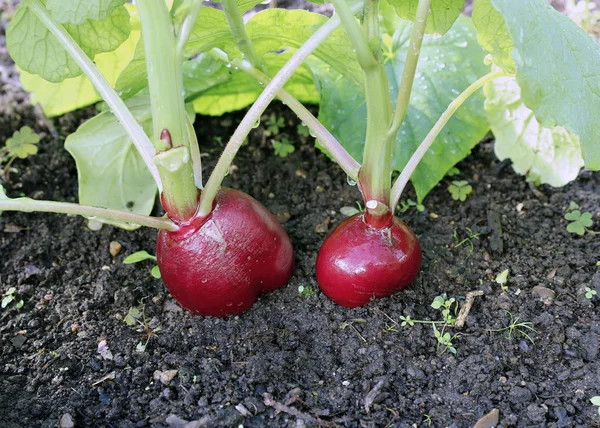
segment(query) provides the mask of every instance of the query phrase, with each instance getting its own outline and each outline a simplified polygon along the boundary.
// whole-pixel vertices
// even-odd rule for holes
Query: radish
[[[371,226],[366,222],[363,213],[358,213],[343,221],[327,238],[319,251],[316,263],[316,277],[322,291],[339,305],[351,308],[367,304],[371,299],[384,297],[406,288],[417,277],[421,264],[421,249],[417,238],[410,228],[396,217],[391,218],[389,223],[379,228]]]
[[[291,275],[294,264],[293,250],[286,232],[270,213],[254,199],[240,191],[224,188],[217,193],[214,208],[207,217],[195,217],[175,231],[161,230],[157,242],[157,260],[163,280],[172,295],[181,305],[192,313],[215,316],[226,316],[242,312],[250,308],[261,294],[269,293],[285,284]]]

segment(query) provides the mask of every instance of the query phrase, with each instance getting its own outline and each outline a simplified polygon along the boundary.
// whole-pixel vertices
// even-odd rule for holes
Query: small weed
[[[448,189],[451,194],[453,199],[456,200],[464,201],[467,199],[468,195],[472,193],[472,186],[466,181],[453,181],[448,187]]]
[[[340,209],[341,214],[347,217],[350,217],[354,215],[359,213],[364,212],[364,208],[362,206],[359,202],[356,202],[357,206],[358,207],[345,206]]]
[[[503,291],[508,291],[508,287],[506,284],[508,280],[509,270],[508,268],[497,275],[495,279],[495,282],[499,284],[501,287]]]
[[[473,253],[474,249],[473,239],[479,239],[481,233],[473,233],[472,229],[468,227],[465,228],[465,229],[467,233],[467,237],[461,241],[459,242],[458,241],[459,239],[458,234],[456,230],[454,232],[454,238],[455,242],[458,242],[454,246],[453,244],[453,248],[457,248],[461,246],[466,243],[468,243],[470,247],[469,256]]]
[[[134,253],[130,255],[123,260],[123,264],[132,264],[141,262],[147,260],[151,260],[155,262],[157,261],[157,258],[146,251],[142,250]],[[151,275],[155,278],[159,279],[161,276],[160,271],[158,265],[155,265],[151,270]]]
[[[400,206],[399,207],[400,212],[404,213],[404,212],[408,211],[411,207],[415,207],[416,208],[418,212],[423,212],[425,209],[424,205],[420,204],[416,202],[411,199],[407,199],[407,201],[405,202],[401,202]]]
[[[446,175],[450,177],[452,176],[456,176],[456,175],[460,174],[460,170],[458,168],[454,167],[452,167],[447,173]]]
[[[285,121],[283,117],[277,117],[273,112],[268,119],[265,124],[266,124],[267,128],[265,132],[266,135],[278,135],[280,131],[285,125]]]
[[[595,296],[597,295],[597,291],[593,289],[589,288],[591,287],[586,287],[585,292],[585,296],[587,299],[591,299]]]
[[[299,124],[297,127],[297,132],[299,136],[308,137],[310,136],[310,129],[304,124]]]
[[[271,141],[276,155],[284,158],[295,151],[295,148],[288,138],[282,137],[280,142],[275,140]]]
[[[4,148],[0,149],[0,163],[7,162],[1,172],[3,177],[5,176],[13,162],[17,157],[23,159],[38,152],[37,144],[39,143],[40,139],[39,135],[34,132],[30,127],[24,126],[19,131],[15,131],[12,137],[7,140]]]
[[[437,309],[442,309],[442,315],[445,324],[451,325],[455,324],[456,320],[456,310],[458,306],[458,302],[453,298],[447,298],[444,294],[439,296],[435,297],[431,305],[432,308]],[[453,315],[451,309],[453,304],[455,304],[454,313]]]
[[[24,303],[22,299],[17,301],[18,300],[16,298],[16,288],[14,287],[10,287],[6,292],[5,294],[2,294],[1,308],[4,309],[8,306],[11,302],[16,301],[16,308],[18,309],[22,308]]]
[[[448,349],[453,355],[457,352],[453,344],[453,340],[459,337],[458,333],[452,336],[447,332],[445,332],[446,325],[443,326],[441,330],[437,329],[435,324],[432,324],[433,331],[438,343],[436,347],[436,351],[439,355],[443,355]]]
[[[501,332],[506,331],[508,339],[512,339],[515,333],[519,333],[526,338],[533,344],[536,344],[529,334],[529,332],[537,332],[532,326],[531,322],[521,322],[519,317],[515,318],[510,311],[506,311],[510,318],[509,325],[503,328],[499,329],[493,329],[489,331],[494,332]]]
[[[597,234],[600,232],[596,232],[589,229],[594,223],[592,219],[592,214],[589,212],[585,212],[581,213],[578,209],[565,214],[564,218],[570,222],[567,226],[567,232],[576,234],[580,236],[584,236],[586,232],[590,234]]]
[[[315,292],[314,288],[310,286],[299,285],[298,289],[298,293],[301,297],[305,298],[309,298],[313,296],[314,296]]]
[[[136,347],[136,351],[142,353],[145,351],[148,343],[152,337],[157,337],[157,333],[163,330],[159,327],[154,327],[150,326],[145,317],[143,304],[141,310],[137,307],[130,307],[128,312],[123,321],[130,327],[137,326],[136,332],[137,331],[145,334],[145,343],[143,340],[138,343]]]

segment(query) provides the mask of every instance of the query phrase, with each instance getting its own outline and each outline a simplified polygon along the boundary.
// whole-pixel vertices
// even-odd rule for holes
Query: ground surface
[[[420,237],[424,258],[422,273],[407,291],[352,311],[335,305],[320,292],[313,276],[316,252],[327,233],[343,218],[339,210],[360,200],[357,189],[348,185],[342,171],[314,149],[311,140],[296,136],[296,123],[283,105],[276,105],[267,112],[286,117],[285,134],[294,141],[296,152],[285,159],[275,157],[262,127],[257,128],[239,154],[225,185],[243,190],[261,202],[281,219],[296,249],[296,268],[289,285],[261,299],[248,313],[225,320],[192,316],[180,310],[160,282],[149,275],[152,264],[122,265],[124,256],[143,249],[153,252],[155,231],[143,229],[131,233],[107,226],[97,233],[86,229],[84,219],[57,215],[5,213],[0,217],[0,291],[15,287],[24,307],[17,309],[15,301],[0,311],[0,426],[5,427],[68,425],[70,419],[79,426],[183,426],[184,421],[198,421],[190,426],[309,426],[319,423],[354,427],[471,426],[494,407],[500,410],[501,426],[556,427],[600,426],[600,418],[588,399],[600,393],[599,375],[600,299],[585,299],[585,287],[600,291],[600,240],[592,236],[578,237],[567,233],[564,211],[573,200],[600,221],[600,174],[584,172],[576,182],[560,190],[543,187],[536,193],[506,164],[495,161],[492,142],[484,142],[461,165],[459,178],[470,181],[475,193],[463,203],[453,201],[443,182],[426,199],[424,213],[412,208],[401,216]],[[55,136],[24,99],[8,69],[6,51],[0,53],[2,76],[0,144],[17,128],[27,124],[43,135],[39,155],[17,163],[5,186],[11,195],[76,202],[76,166],[63,147],[64,138],[95,111],[91,108],[53,121]],[[453,329],[456,356],[438,347],[430,325],[399,326],[401,316],[422,320],[441,320],[441,314],[429,305],[442,292],[462,302],[467,292],[481,290],[462,330]],[[237,114],[217,119],[199,118],[196,124],[208,174],[221,150],[217,136],[226,139],[242,116]],[[131,307],[143,308],[150,327],[163,329],[150,339],[143,353],[135,348],[148,337],[123,321]],[[531,322],[535,331],[526,330],[532,341],[518,331],[492,332],[509,326],[509,312],[521,322]],[[511,269],[505,291],[493,279],[504,269]],[[115,258],[109,252],[110,241],[117,241],[124,247]],[[458,246],[470,233],[481,235]],[[314,291],[300,296],[298,286]]]

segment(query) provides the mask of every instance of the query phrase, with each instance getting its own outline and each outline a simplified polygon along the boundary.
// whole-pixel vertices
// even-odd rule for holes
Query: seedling
[[[276,155],[284,158],[295,151],[295,148],[292,144],[287,137],[282,137],[280,141],[272,140],[272,144]]]
[[[567,232],[574,233],[580,236],[584,236],[586,232],[590,234],[596,234],[600,233],[600,232],[596,232],[589,229],[594,223],[592,219],[592,214],[589,212],[582,212],[578,210],[574,210],[565,214],[564,218],[570,222],[567,226]]]
[[[399,211],[403,213],[407,211],[412,207],[415,207],[418,212],[422,212],[425,210],[425,206],[422,204],[416,202],[411,199],[407,199],[406,203],[405,201],[400,203]]]
[[[535,344],[529,333],[537,331],[532,327],[532,322],[521,322],[519,317],[514,318],[511,312],[506,311],[510,318],[509,323],[506,327],[499,329],[493,329],[489,331],[494,332],[500,332],[507,331],[507,338],[512,339],[515,333],[519,333],[533,344]]]
[[[495,282],[499,284],[501,287],[503,291],[508,291],[507,280],[508,282],[509,269],[506,269],[497,275],[495,279]]]
[[[123,264],[132,264],[141,262],[147,260],[151,260],[155,262],[157,261],[157,258],[146,251],[145,250],[141,250],[130,255],[123,260]],[[155,278],[160,279],[161,277],[160,270],[157,264],[151,268],[151,275]]]
[[[585,296],[586,298],[591,300],[593,297],[597,295],[597,291],[596,290],[589,287],[586,287],[585,290]]]
[[[309,298],[313,296],[314,296],[315,292],[314,288],[310,286],[299,285],[298,289],[298,293],[301,297],[305,298]]]
[[[143,305],[141,310],[137,307],[133,307],[129,308],[128,312],[123,321],[130,327],[137,326],[136,332],[137,331],[144,334],[145,340],[140,341],[136,347],[136,351],[142,353],[144,352],[151,338],[156,337],[159,332],[163,329],[159,327],[151,327],[146,319]]]
[[[466,181],[454,181],[447,187],[452,196],[453,200],[459,200],[462,202],[467,199],[468,195],[472,193],[472,186]]]
[[[599,415],[600,415],[600,396],[595,396],[591,398],[590,401],[594,407],[595,406],[599,408],[597,410]]]
[[[446,325],[442,327],[441,331],[437,329],[435,324],[432,324],[433,331],[438,343],[437,342],[436,351],[439,355],[443,355],[448,349],[453,355],[457,352],[453,344],[453,340],[454,340],[460,336],[458,334],[452,335],[445,331]]]
[[[467,233],[467,237],[462,240],[463,241],[458,242],[459,239],[458,234],[456,230],[454,232],[454,239],[457,243],[453,246],[453,248],[457,248],[461,246],[466,243],[468,243],[470,247],[470,250],[468,256],[472,255],[474,248],[473,240],[475,239],[479,239],[480,234],[482,233],[473,233],[472,229],[468,227],[465,228],[465,229]]]
[[[267,135],[279,135],[280,131],[280,129],[284,127],[285,125],[285,121],[283,117],[277,117],[274,113],[270,115],[270,116],[266,123],[267,127],[267,129],[265,133]]]
[[[305,137],[309,137],[310,135],[310,129],[304,124],[299,124],[297,127],[297,131],[298,135]]]
[[[364,209],[360,203],[361,202],[356,202],[357,207],[353,207],[345,206],[340,209],[340,211],[343,215],[347,217],[351,217],[356,214],[363,213],[364,213]]]
[[[459,174],[460,174],[460,170],[458,168],[454,167],[453,167],[447,172],[446,176],[450,177],[455,176]]]
[[[453,298],[447,298],[444,294],[439,296],[435,297],[431,305],[432,308],[437,309],[442,309],[442,316],[445,324],[451,325],[455,324],[456,320],[456,311],[458,307],[458,302]],[[454,311],[452,311],[452,307],[454,304]]]
[[[7,293],[2,294],[1,308],[4,309],[12,302],[15,301],[17,302],[15,306],[18,309],[22,308],[24,303],[22,299],[21,299],[17,301],[16,294],[16,289],[15,287],[11,287],[5,292]]]
[[[6,176],[12,163],[17,157],[23,159],[36,154],[38,150],[37,144],[40,142],[40,136],[33,132],[31,128],[27,126],[23,126],[19,131],[15,131],[12,137],[7,140],[5,146],[0,151],[0,163],[7,162],[2,170],[2,176]]]

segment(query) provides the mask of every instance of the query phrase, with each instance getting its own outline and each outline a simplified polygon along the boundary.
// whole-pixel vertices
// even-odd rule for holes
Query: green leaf
[[[91,20],[102,21],[109,17],[115,9],[127,2],[127,0],[46,0],[46,6],[52,16],[57,22],[62,23],[80,24],[87,20]]]
[[[291,144],[285,139],[281,142],[275,141],[273,139],[272,144],[276,155],[277,155],[281,157],[287,157],[287,156],[295,151],[295,147]]]
[[[467,181],[453,181],[451,185],[448,186],[448,190],[449,190],[451,194],[453,199],[456,200],[465,201],[467,197],[472,191],[472,186],[469,185]]]
[[[509,269],[506,269],[497,275],[495,279],[495,282],[501,285],[503,285],[507,283],[509,273]]]
[[[152,260],[156,261],[156,257],[150,254],[146,251],[145,250],[141,250],[134,253],[130,255],[123,260],[123,264],[132,264],[147,260]]]
[[[81,74],[81,70],[52,34],[46,28],[33,12],[25,4],[21,2],[7,29],[7,46],[12,58],[20,68],[30,73],[39,75],[50,82],[58,83],[68,78],[77,76]],[[129,14],[126,8],[122,6],[114,9],[109,17],[103,21],[85,20],[80,25],[70,24],[63,25],[66,29],[89,57],[93,59],[96,54],[112,51],[128,38],[130,30]]]
[[[592,214],[589,212],[585,212],[581,215],[580,219],[580,223],[585,227],[588,228],[592,226],[594,222],[593,222],[592,218]]]
[[[263,0],[236,0],[236,3],[238,8],[242,14],[253,8],[257,5],[266,2]],[[214,0],[219,3],[221,2],[218,0]],[[269,0],[266,1],[267,4]]]
[[[1,306],[2,308],[6,308],[14,299],[15,298],[11,295],[8,295],[2,299]]]
[[[517,81],[522,91],[521,95],[524,102],[535,114],[537,119],[544,127],[551,128],[559,124],[579,136],[584,161],[587,168],[594,170],[600,169],[600,144],[596,143],[600,131],[600,83],[600,47],[568,18],[555,10],[544,0],[492,0],[493,6],[503,15],[510,35],[515,47],[512,54],[517,70]]]
[[[30,155],[36,154],[38,150],[36,145],[40,140],[39,135],[33,132],[31,128],[27,126],[23,126],[20,130],[13,133],[13,136],[6,141],[6,146],[12,154],[22,159],[26,158]]]
[[[433,301],[431,305],[432,308],[437,309],[441,308],[444,304],[446,300],[443,296],[436,296]]]
[[[567,231],[570,233],[574,233],[580,236],[584,236],[585,234],[585,229],[583,225],[578,221],[570,223],[567,227]]]
[[[521,90],[513,77],[501,77],[487,84],[483,90],[486,96],[485,107],[488,120],[495,137],[494,150],[500,161],[509,158],[512,162],[513,169],[520,174],[533,176],[542,183],[549,184],[556,187],[563,186],[576,178],[583,164],[578,136],[559,126],[548,129],[538,123],[532,111],[526,107],[521,99]]]
[[[20,80],[25,90],[32,93],[31,104],[39,103],[47,117],[55,117],[102,100],[93,85],[85,75],[67,79],[59,83],[50,83],[39,76],[20,70]],[[129,38],[114,51],[98,54],[94,59],[95,64],[111,86],[115,86],[117,78],[133,57],[136,45],[140,38],[139,18],[133,6],[126,5],[131,14],[131,32]]]
[[[399,131],[396,141],[394,169],[401,171],[415,150],[451,102],[474,81],[486,73],[486,67],[483,63],[484,52],[477,43],[475,30],[469,18],[460,16],[455,25],[444,37],[437,39],[426,36],[421,51],[421,58],[406,119]],[[478,92],[469,98],[449,121],[416,169],[411,178],[416,190],[419,203],[453,166],[468,155],[473,147],[485,136],[489,129],[483,110],[483,92]],[[366,108],[363,90],[328,70],[317,70],[321,100],[319,119],[357,160],[362,159],[366,129]],[[405,21],[394,36],[395,57],[386,64],[392,92],[392,100],[396,99],[409,41],[412,24]]]
[[[493,6],[490,0],[475,0],[472,14],[473,22],[478,32],[478,40],[484,49],[491,54],[494,63],[508,72],[514,74],[515,72],[515,63],[511,56],[514,46],[503,17]]]
[[[574,210],[574,211],[568,213],[563,217],[567,220],[572,221],[579,221],[581,217],[581,212],[578,210]]]
[[[464,6],[464,0],[432,0],[430,8],[430,13],[427,19],[426,33],[442,35],[448,31],[459,16]],[[419,0],[388,0],[388,3],[394,7],[398,15],[402,18],[414,21],[416,16]]]
[[[151,274],[154,278],[159,279],[161,278],[161,275],[159,267],[157,265],[153,267],[151,271]]]
[[[82,204],[128,211],[146,215],[150,214],[155,201],[156,187],[153,179],[132,142],[128,137],[124,129],[111,112],[106,111],[85,122],[76,132],[68,137],[65,143],[65,147],[75,159],[78,171],[79,199]],[[139,96],[128,100],[127,105],[133,115],[150,135],[152,131],[151,108],[148,96]],[[115,222],[110,223],[128,229],[133,229],[139,226]]]
[[[600,396],[595,396],[591,398],[590,401],[594,406],[600,406]]]

